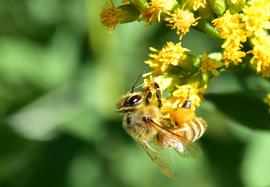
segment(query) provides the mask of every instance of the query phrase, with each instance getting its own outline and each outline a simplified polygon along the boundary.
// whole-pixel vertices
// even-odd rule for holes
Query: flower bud
[[[217,14],[218,16],[222,15],[225,11],[226,9],[226,5],[225,0],[209,0],[210,5],[213,12]]]
[[[245,6],[246,2],[246,0],[226,0],[226,2],[228,6],[232,13],[235,13],[241,11],[244,6]]]

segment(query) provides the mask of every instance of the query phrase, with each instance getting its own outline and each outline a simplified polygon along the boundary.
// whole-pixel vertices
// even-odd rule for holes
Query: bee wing
[[[148,120],[144,120],[150,125],[158,131],[160,136],[162,137],[166,144],[175,149],[178,154],[183,157],[187,158],[200,156],[202,154],[201,150],[197,145],[181,136],[165,129],[160,125],[149,118],[146,119]]]
[[[165,175],[169,177],[174,179],[175,177],[173,172],[170,166],[171,161],[172,163],[172,158],[167,155],[164,153],[159,151],[160,147],[157,146],[159,145],[155,145],[154,142],[149,141],[145,141],[141,143],[141,144],[145,151],[149,156],[154,163],[157,164],[157,165]]]

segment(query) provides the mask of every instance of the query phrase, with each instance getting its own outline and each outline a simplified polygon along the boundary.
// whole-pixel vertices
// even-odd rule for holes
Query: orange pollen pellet
[[[180,108],[178,109],[171,114],[173,119],[174,120],[176,125],[179,126],[182,124],[191,120],[195,117],[195,112],[193,110],[184,108]]]

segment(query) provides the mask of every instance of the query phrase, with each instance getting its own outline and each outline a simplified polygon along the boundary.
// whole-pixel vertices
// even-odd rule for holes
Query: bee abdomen
[[[207,124],[206,123],[202,118],[196,117],[184,125],[188,127],[186,127],[188,132],[187,132],[186,136],[187,136],[186,138],[191,141],[193,142],[200,138],[205,132],[207,128]]]

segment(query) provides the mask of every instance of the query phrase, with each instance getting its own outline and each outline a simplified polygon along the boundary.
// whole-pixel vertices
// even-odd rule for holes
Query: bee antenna
[[[142,71],[137,78],[133,84],[131,89],[130,92],[133,93],[134,91],[135,87],[139,80],[142,76],[144,72],[145,71]]]

